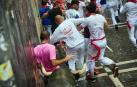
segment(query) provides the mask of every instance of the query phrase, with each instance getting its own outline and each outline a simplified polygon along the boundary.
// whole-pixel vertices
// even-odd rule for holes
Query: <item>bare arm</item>
[[[73,22],[76,26],[82,24],[86,25],[86,19],[84,18],[73,19],[75,18],[71,19],[70,18],[71,22]]]
[[[48,12],[47,12],[43,14],[41,18],[45,18],[48,17]]]
[[[56,66],[66,62],[74,57],[72,56],[74,55],[67,55],[66,57],[60,60],[55,60],[57,59],[51,60],[52,64],[52,65]]]
[[[56,57],[56,53],[55,46],[51,45],[49,51],[50,60],[52,65],[56,66],[68,61],[69,60],[73,58],[73,55],[68,55],[64,58],[60,60],[57,60]]]
[[[106,21],[104,24],[104,29],[107,30],[109,29],[108,23]]]

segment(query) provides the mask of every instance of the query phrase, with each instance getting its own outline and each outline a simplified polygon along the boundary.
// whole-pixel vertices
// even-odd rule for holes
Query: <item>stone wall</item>
[[[1,0],[0,3],[0,75],[0,87],[43,87],[43,83],[38,73],[38,70],[36,66],[33,50],[34,47],[39,41],[38,37],[41,30],[41,26],[39,18],[38,10],[37,9],[39,5],[38,6],[38,1],[40,0]]]

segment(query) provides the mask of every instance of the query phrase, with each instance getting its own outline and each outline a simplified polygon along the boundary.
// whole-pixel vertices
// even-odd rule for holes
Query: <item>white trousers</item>
[[[87,51],[88,49],[88,45],[90,41],[90,39],[89,38],[85,38],[85,54],[87,58],[88,52]]]
[[[128,21],[128,27],[129,29],[128,30],[129,38],[135,47],[137,47],[137,41],[136,43],[137,37],[137,18],[130,18]]]
[[[97,61],[103,65],[109,65],[114,64],[116,63],[112,60],[106,57],[104,57],[105,50],[107,45],[106,39],[104,39],[100,40],[91,42],[94,44],[89,44],[88,53],[88,58],[87,62],[88,72],[89,70],[91,74],[94,75],[95,62],[96,62],[94,58],[93,60],[93,56],[96,56],[98,53],[98,60]],[[96,49],[94,45],[97,45],[95,46],[99,47],[100,51],[99,55],[98,52],[99,50]]]
[[[118,17],[118,10],[114,10],[114,8],[109,8],[109,10],[111,14],[112,24],[115,25],[117,24],[117,22],[115,18],[117,15]]]
[[[118,17],[118,2],[114,0],[113,2],[111,1],[107,2],[107,7],[108,5],[107,9],[108,8],[110,12],[113,25],[116,25],[117,23],[116,19],[115,18],[117,15]]]
[[[85,44],[83,41],[82,43],[71,49],[72,48],[68,48],[66,51],[67,55],[71,54],[74,55],[74,59],[73,57],[72,59],[68,61],[69,69],[71,69],[73,71],[77,70],[76,69],[76,65],[75,67],[76,63],[76,61],[79,61],[80,62],[82,67],[83,67],[85,54]]]

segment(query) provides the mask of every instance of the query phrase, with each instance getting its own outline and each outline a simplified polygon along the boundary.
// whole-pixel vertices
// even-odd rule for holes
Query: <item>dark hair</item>
[[[72,0],[71,3],[71,5],[75,4],[79,4],[79,0]]]
[[[40,40],[42,41],[46,39],[46,40],[49,39],[50,35],[51,34],[47,31],[42,31],[40,35]]]
[[[47,4],[47,2],[46,2],[43,0],[42,0],[41,4],[42,6]]]
[[[90,12],[91,13],[96,13],[96,4],[94,3],[90,3],[87,7],[86,5],[86,10]]]

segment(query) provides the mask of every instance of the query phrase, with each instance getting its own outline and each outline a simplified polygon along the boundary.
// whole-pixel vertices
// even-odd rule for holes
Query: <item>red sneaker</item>
[[[86,78],[86,80],[93,82],[96,82],[96,77],[94,77],[96,76],[92,77],[89,75],[87,75]]]

